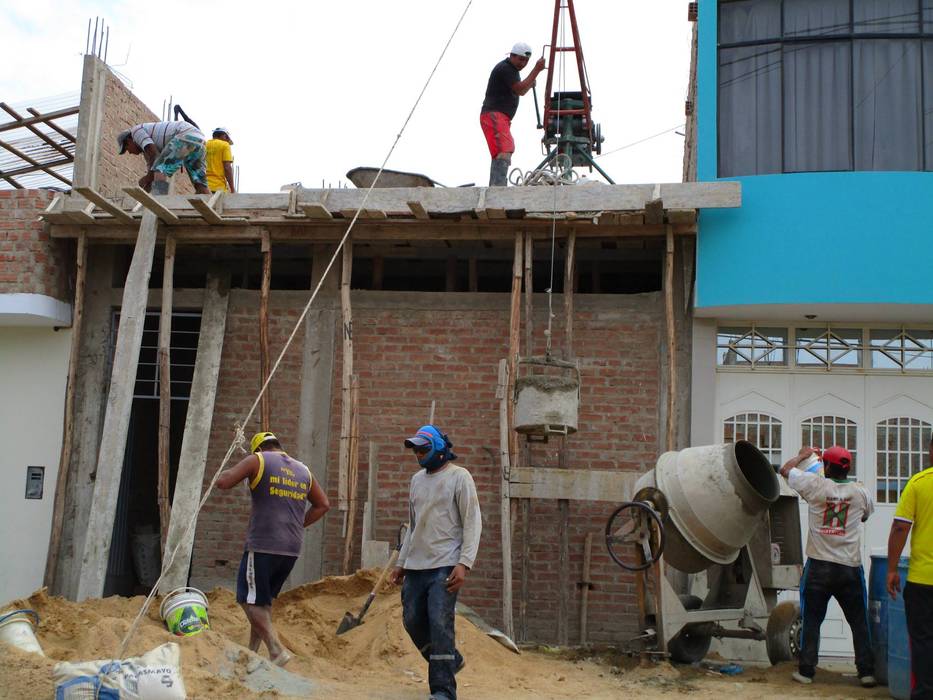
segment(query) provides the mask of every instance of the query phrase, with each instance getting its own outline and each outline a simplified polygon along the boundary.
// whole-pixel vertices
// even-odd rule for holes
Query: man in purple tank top
[[[258,652],[261,642],[265,642],[272,662],[283,667],[293,656],[282,646],[272,625],[271,607],[300,554],[304,529],[319,520],[330,508],[326,493],[312,476],[308,467],[286,455],[274,433],[261,431],[252,437],[250,455],[220,475],[216,483],[219,489],[230,489],[246,479],[252,500],[251,516],[237,582],[237,597],[251,625],[249,649]]]

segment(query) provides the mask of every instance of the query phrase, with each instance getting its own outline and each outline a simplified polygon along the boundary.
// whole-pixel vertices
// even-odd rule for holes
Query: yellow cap
[[[277,440],[276,436],[270,432],[259,432],[252,437],[250,443],[250,448],[251,452],[256,452],[260,445],[264,442],[270,440]]]

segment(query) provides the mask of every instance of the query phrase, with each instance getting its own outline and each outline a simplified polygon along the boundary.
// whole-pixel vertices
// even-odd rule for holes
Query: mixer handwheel
[[[663,515],[656,510],[656,504],[650,499],[625,502],[615,510],[608,520],[605,531],[605,539],[609,555],[619,566],[630,571],[639,571],[647,569],[659,559],[663,551],[665,540],[662,522]]]

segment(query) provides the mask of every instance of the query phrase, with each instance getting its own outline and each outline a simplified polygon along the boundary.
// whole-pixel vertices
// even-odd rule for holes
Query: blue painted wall
[[[740,209],[703,210],[700,215],[697,254],[697,307],[755,304],[869,303],[933,304],[933,172],[829,172],[736,177],[742,184],[742,205]],[[698,179],[705,181],[717,180],[717,0],[700,0],[698,63]]]

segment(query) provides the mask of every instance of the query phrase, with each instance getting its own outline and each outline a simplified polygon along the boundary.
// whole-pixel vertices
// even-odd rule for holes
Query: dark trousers
[[[912,684],[911,700],[933,700],[933,586],[907,582],[903,592],[908,633],[910,641]]]
[[[406,570],[402,590],[403,624],[413,642],[428,663],[428,677],[431,694],[441,700],[456,700],[456,685],[455,674],[463,662],[463,658],[455,647],[455,609],[457,594],[446,591],[446,580],[454,567],[443,567],[429,570]]]
[[[852,631],[856,666],[859,677],[874,675],[874,663],[867,612],[867,591],[862,566],[855,567],[809,558],[806,564],[800,586],[801,613],[803,620],[801,647],[799,658],[799,672],[805,676],[813,678],[819,654],[820,628],[824,620],[830,597],[836,598]]]

